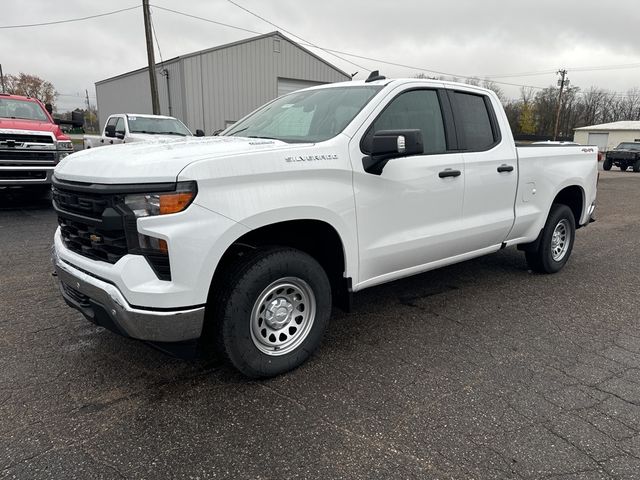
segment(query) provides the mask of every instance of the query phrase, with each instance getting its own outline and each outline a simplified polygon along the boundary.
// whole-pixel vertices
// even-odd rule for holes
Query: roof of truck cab
[[[10,94],[4,93],[0,93],[0,98],[8,98],[16,100],[27,101],[33,102],[37,103],[38,101],[36,98],[19,95]]]
[[[135,117],[152,118],[171,119],[175,119],[175,117],[169,116],[159,115],[147,114],[129,113],[126,113],[122,114],[115,114],[111,116],[120,115],[124,115],[128,117]]]

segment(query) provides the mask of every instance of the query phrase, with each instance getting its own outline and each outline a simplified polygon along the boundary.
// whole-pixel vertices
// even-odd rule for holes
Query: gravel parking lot
[[[640,479],[640,299],[636,292],[640,279],[640,174],[604,172],[599,185],[598,222],[578,232],[573,255],[565,270],[551,277],[528,273],[522,254],[514,249],[361,292],[350,315],[336,311],[324,345],[313,359],[295,372],[268,381],[250,382],[215,361],[173,359],[138,342],[127,340],[95,327],[63,303],[50,278],[49,248],[57,219],[47,202],[0,191],[0,478],[42,479],[171,478],[305,479],[470,478]]]

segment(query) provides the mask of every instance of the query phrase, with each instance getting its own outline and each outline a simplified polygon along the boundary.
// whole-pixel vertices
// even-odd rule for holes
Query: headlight
[[[58,141],[57,144],[57,149],[60,150],[67,151],[71,151],[71,153],[74,149],[73,144],[71,141]]]
[[[136,218],[176,213],[184,210],[191,204],[197,193],[197,186],[195,182],[179,182],[175,191],[169,192],[141,194],[128,195],[124,198],[125,203],[134,214]]]

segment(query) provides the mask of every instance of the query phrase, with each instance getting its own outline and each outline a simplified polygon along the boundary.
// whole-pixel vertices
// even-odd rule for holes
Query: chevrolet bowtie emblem
[[[91,234],[89,237],[89,239],[93,242],[100,242],[102,239],[103,238],[95,234]]]

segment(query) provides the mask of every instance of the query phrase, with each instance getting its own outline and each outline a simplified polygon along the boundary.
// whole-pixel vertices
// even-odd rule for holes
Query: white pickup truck
[[[478,87],[433,80],[406,79],[392,80],[374,75],[370,79],[309,88],[280,97],[245,117],[218,137],[203,139],[189,138],[161,144],[135,144],[75,153],[61,162],[55,170],[53,199],[60,225],[54,236],[53,262],[65,301],[95,323],[132,338],[155,342],[193,342],[216,349],[230,363],[249,377],[269,377],[289,370],[303,363],[319,345],[334,305],[348,306],[352,292],[517,245],[524,253],[532,271],[551,273],[559,271],[570,257],[576,228],[589,224],[595,209],[597,179],[597,148],[581,146],[515,146],[505,113],[495,93]]]
[[[161,139],[174,139],[178,137],[190,136],[194,135],[181,121],[173,117],[157,115],[135,114],[117,114],[109,116],[103,130],[102,135],[83,135],[83,141],[84,149],[88,149],[102,146],[138,142],[146,142]],[[204,136],[203,130],[197,130],[195,136]]]

